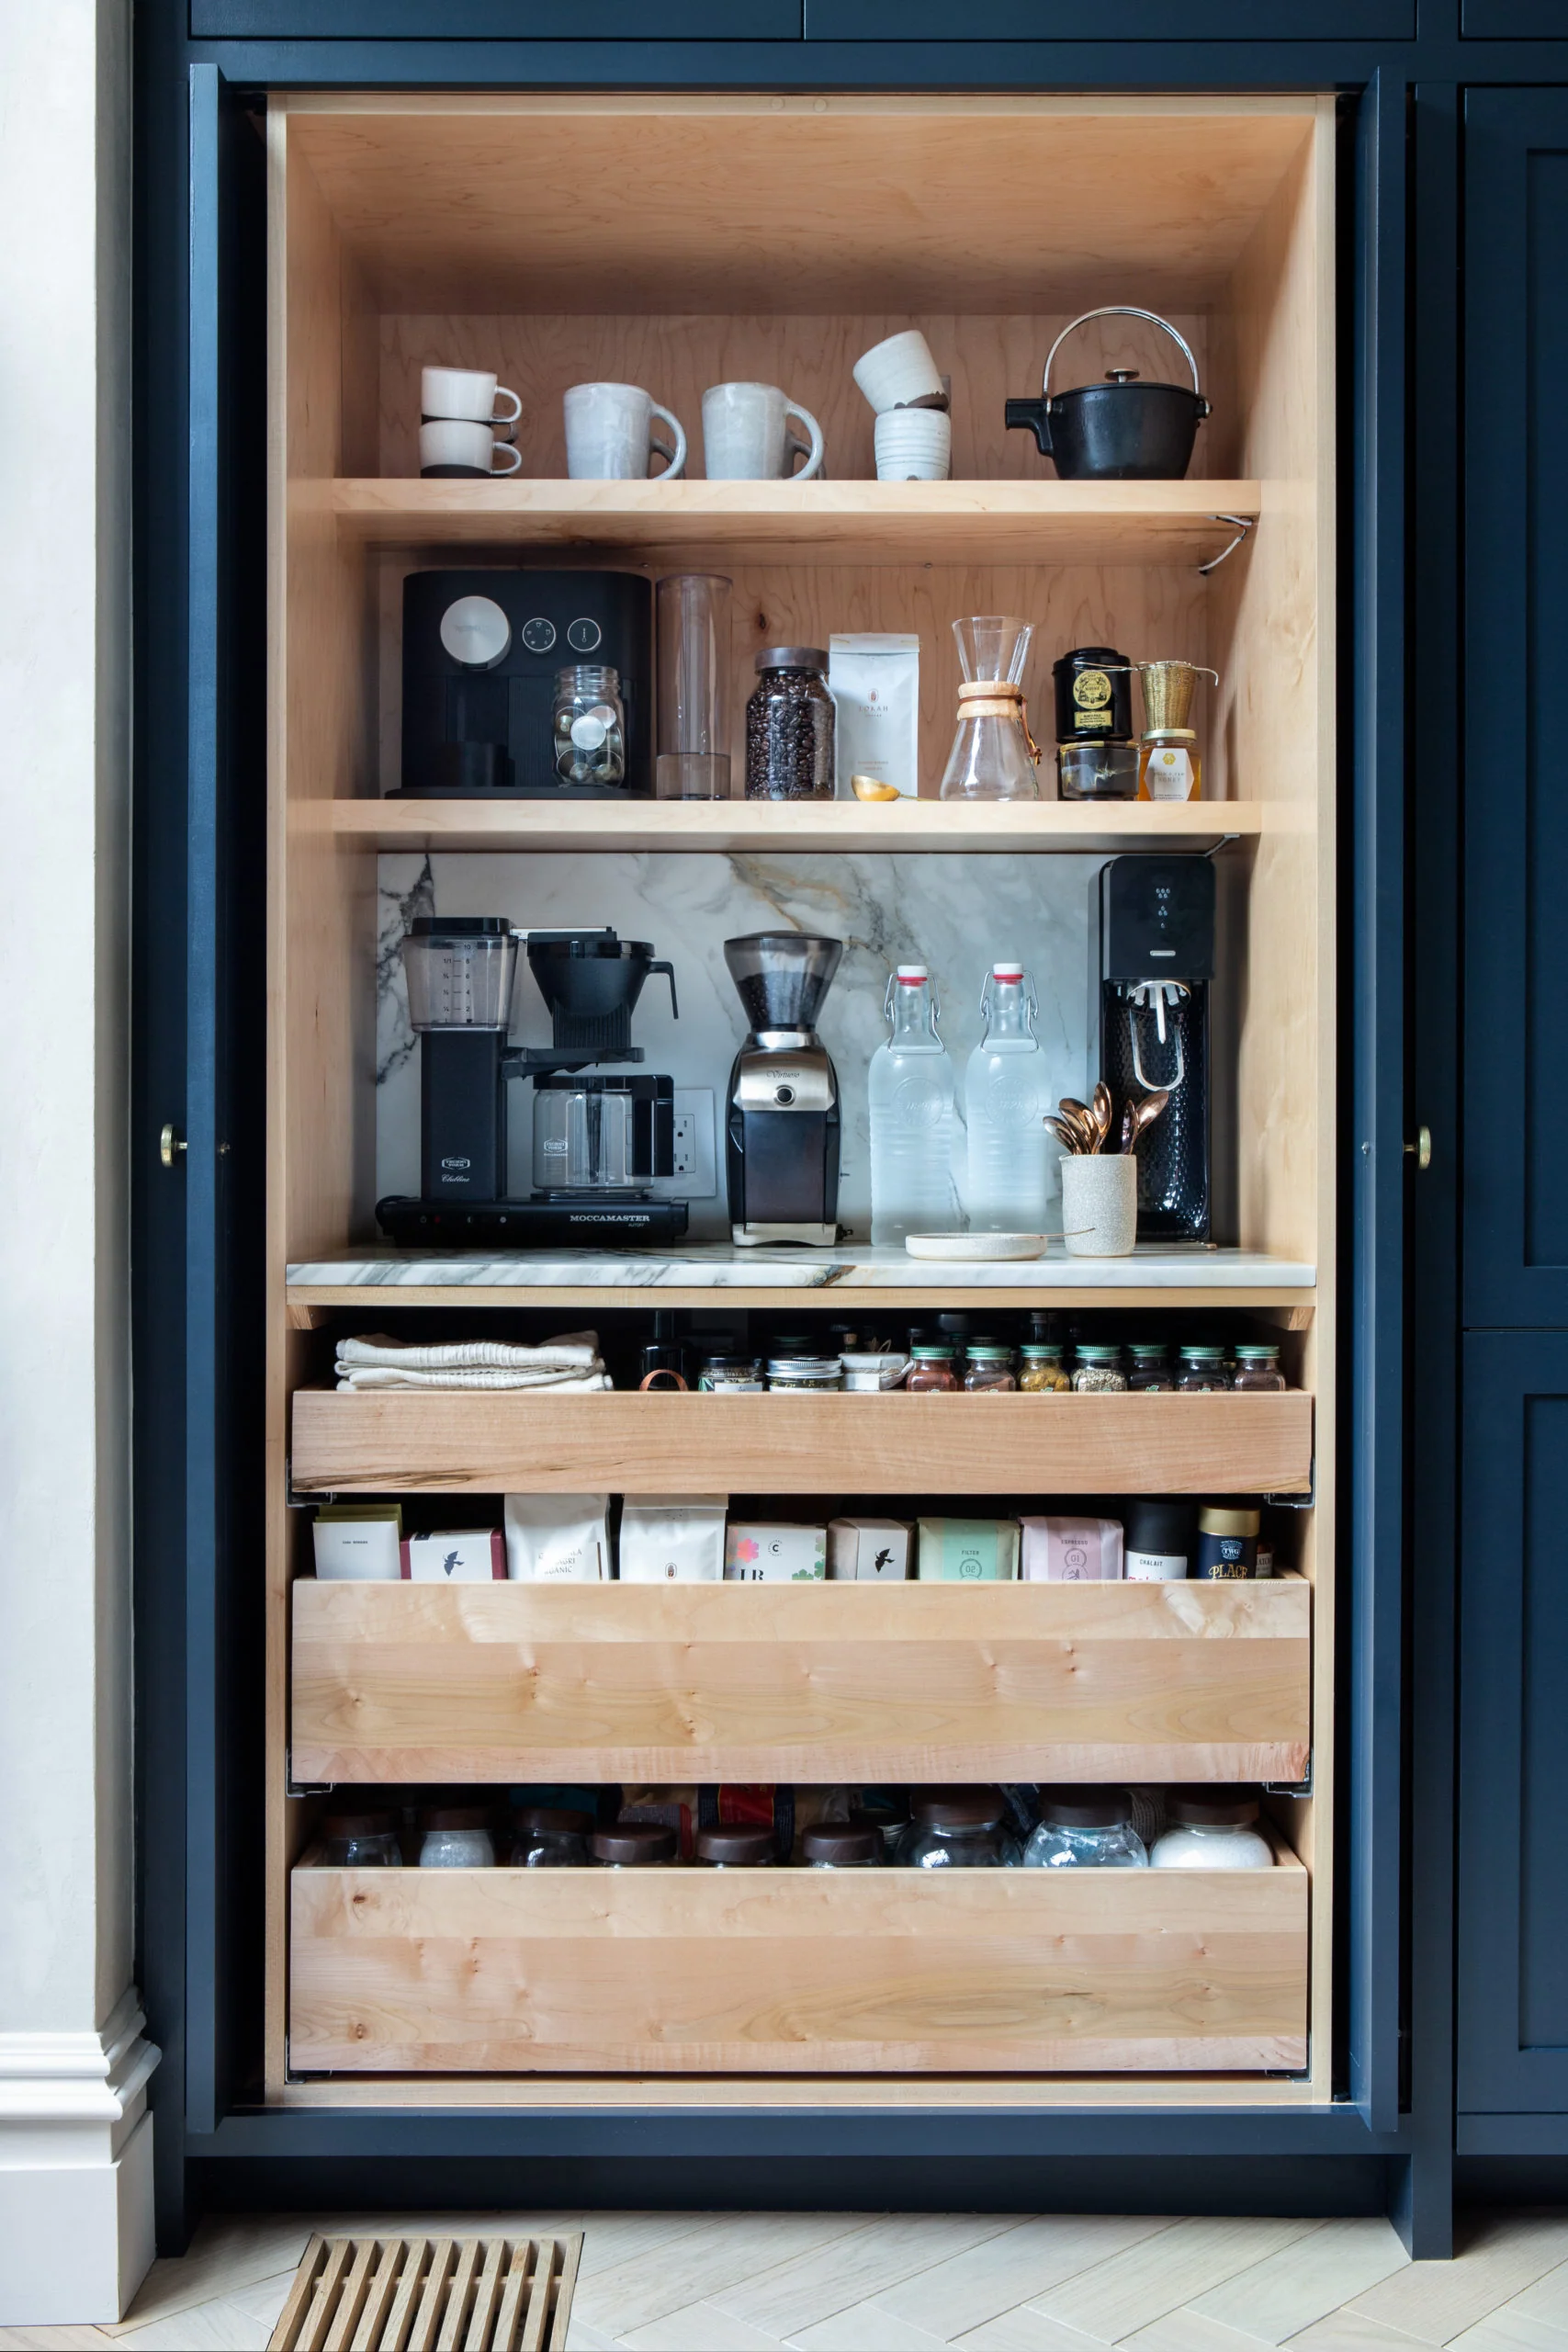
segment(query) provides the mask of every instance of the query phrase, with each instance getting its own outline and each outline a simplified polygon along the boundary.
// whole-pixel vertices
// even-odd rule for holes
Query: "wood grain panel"
[[[296,2071],[600,2072],[1010,2071],[1291,2069],[1305,2063],[1307,1877],[1285,1856],[1270,1871],[294,1871],[290,2063]]]
[[[944,1586],[420,1587],[299,1581],[293,1586],[292,1759],[298,1778],[333,1782],[532,1780],[791,1781],[1301,1780],[1310,1744],[1310,1588],[1294,1577],[1271,1583]]]
[[[530,1393],[302,1391],[294,1396],[292,1459],[295,1485],[302,1491],[610,1491],[646,1495],[743,1491],[778,1493],[1251,1493],[1305,1490],[1311,1479],[1313,1401],[1309,1395],[948,1396],[649,1395],[541,1396]]]

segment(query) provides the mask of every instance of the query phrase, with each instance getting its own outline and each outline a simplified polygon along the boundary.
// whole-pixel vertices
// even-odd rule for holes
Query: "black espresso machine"
[[[673,1242],[687,1231],[688,1204],[649,1195],[648,1182],[674,1174],[673,1082],[667,1074],[599,1074],[593,1065],[641,1063],[644,1050],[630,1044],[630,1018],[649,975],[665,975],[678,1018],[672,967],[646,943],[621,940],[613,929],[517,932],[504,919],[419,917],[402,944],[411,1022],[421,1041],[421,1195],[383,1197],[377,1219],[390,1238],[402,1246],[602,1247]],[[531,1079],[536,1090],[532,1193],[508,1197],[507,1088],[513,1076]],[[542,1049],[507,1046],[519,943],[525,942],[530,968],[552,1013],[553,1044]]]
[[[653,590],[649,579],[629,571],[500,569],[413,571],[403,582],[401,789],[389,797],[615,800],[653,795]],[[592,668],[614,670],[625,717],[625,779],[618,783],[564,783],[555,769],[552,716],[560,673]]]
[[[1234,1241],[1235,1229],[1235,1023],[1239,992],[1233,955],[1239,930],[1232,902],[1242,883],[1235,863],[1199,855],[1163,857],[1136,854],[1111,859],[1095,876],[1090,894],[1089,1067],[1111,1090],[1115,1131],[1123,1103],[1159,1089],[1169,1092],[1168,1107],[1138,1138],[1138,1238],[1145,1242],[1203,1244]]]

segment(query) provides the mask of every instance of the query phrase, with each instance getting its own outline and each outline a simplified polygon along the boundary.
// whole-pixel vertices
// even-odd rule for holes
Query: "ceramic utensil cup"
[[[600,381],[576,385],[565,391],[563,403],[569,478],[581,480],[642,481],[648,477],[650,457],[656,453],[667,460],[663,472],[655,479],[674,480],[683,473],[687,453],[686,435],[677,418],[642,389],[629,384]],[[653,433],[653,419],[661,419],[674,435],[672,443]]]
[[[432,420],[421,424],[419,438],[421,474],[428,478],[489,478],[514,473],[522,467],[522,454],[513,444],[498,443],[490,424],[465,420]]]
[[[464,420],[499,427],[513,425],[521,415],[521,398],[511,389],[500,386],[494,372],[431,366],[421,370],[421,413],[423,420]],[[499,402],[511,402],[510,408],[498,408]]]
[[[775,386],[751,382],[732,382],[711,387],[703,394],[703,428],[705,473],[711,481],[810,480],[821,473],[825,451],[824,436],[816,417]],[[792,417],[806,426],[809,439],[804,442],[787,429]],[[795,453],[805,454],[806,462],[796,474],[790,471]]]
[[[922,332],[911,329],[895,334],[875,345],[857,360],[852,370],[856,383],[870,405],[879,415],[899,408],[946,410],[949,396]]]
[[[878,414],[874,431],[878,480],[942,481],[948,479],[951,464],[952,418],[944,411],[919,408],[901,408]]]
[[[1074,1153],[1061,1160],[1063,1238],[1068,1254],[1086,1257],[1118,1257],[1131,1254],[1136,1238],[1138,1164],[1135,1155]]]

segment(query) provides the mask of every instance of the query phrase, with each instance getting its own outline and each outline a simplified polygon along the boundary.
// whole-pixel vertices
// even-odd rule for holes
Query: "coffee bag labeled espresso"
[[[919,639],[917,635],[864,633],[830,636],[828,686],[836,708],[835,795],[840,800],[856,797],[852,780],[858,776],[893,788],[902,797],[919,796]]]

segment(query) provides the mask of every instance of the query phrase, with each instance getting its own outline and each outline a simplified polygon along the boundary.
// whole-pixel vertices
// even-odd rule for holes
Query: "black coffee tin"
[[[1086,647],[1065,653],[1054,665],[1057,743],[1130,741],[1133,736],[1131,666],[1122,653],[1109,647]]]

